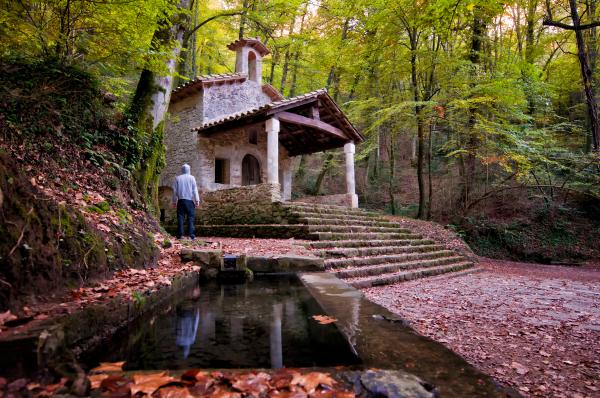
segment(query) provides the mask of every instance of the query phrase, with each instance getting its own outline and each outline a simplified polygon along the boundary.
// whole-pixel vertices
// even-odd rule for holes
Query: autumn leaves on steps
[[[327,269],[357,288],[364,288],[454,272],[464,272],[473,270],[473,263],[457,253],[430,239],[426,239],[406,228],[400,226],[377,213],[336,206],[293,202],[285,204],[288,211],[294,214],[299,223],[306,224],[315,241],[306,244],[314,253],[324,258]]]

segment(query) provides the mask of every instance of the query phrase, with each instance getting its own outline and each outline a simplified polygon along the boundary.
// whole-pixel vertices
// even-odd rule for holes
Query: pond
[[[126,329],[115,335],[111,342],[87,361],[91,367],[100,362],[126,361],[125,370],[209,368],[267,368],[357,365],[361,362],[352,347],[334,324],[320,324],[312,316],[326,314],[297,276],[285,276],[264,276],[243,284],[220,284],[213,282],[198,285],[181,292],[150,314],[137,320]]]

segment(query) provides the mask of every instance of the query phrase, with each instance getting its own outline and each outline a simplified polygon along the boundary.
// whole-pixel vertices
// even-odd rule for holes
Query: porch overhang
[[[226,130],[264,122],[274,117],[280,121],[279,141],[286,149],[291,157],[342,147],[349,142],[357,144],[365,139],[352,124],[325,90],[319,90],[314,92],[288,99],[281,100],[216,120],[210,121],[191,130],[203,135],[209,135]]]

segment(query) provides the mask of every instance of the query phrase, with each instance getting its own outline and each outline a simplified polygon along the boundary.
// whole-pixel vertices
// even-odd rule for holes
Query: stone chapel
[[[239,188],[234,195],[228,194],[229,200],[248,194],[253,190],[268,192],[272,201],[289,201],[292,197],[292,159],[297,156],[342,147],[345,153],[345,194],[297,199],[305,202],[334,204],[358,208],[358,198],[355,191],[354,160],[355,144],[362,142],[364,138],[324,89],[286,99],[271,85],[262,83],[262,59],[270,52],[259,39],[239,39],[227,46],[236,53],[235,73],[200,76],[172,90],[169,108],[170,117],[165,129],[166,166],[161,175],[159,192],[162,215],[168,209],[172,184],[182,165],[188,162],[202,195],[206,196],[224,194],[226,190]]]

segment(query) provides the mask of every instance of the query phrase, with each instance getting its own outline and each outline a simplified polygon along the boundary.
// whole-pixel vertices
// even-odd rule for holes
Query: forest
[[[325,87],[368,139],[357,152],[357,188],[363,207],[449,224],[483,254],[546,261],[571,262],[599,254],[593,242],[599,237],[600,166],[598,159],[600,132],[597,102],[600,11],[594,0],[461,1],[457,0],[405,1],[292,1],[272,0],[216,1],[58,0],[54,1],[4,1],[2,9],[0,50],[3,62],[72,67],[94,77],[120,114],[121,137],[80,136],[90,147],[110,141],[127,152],[120,166],[133,171],[144,203],[156,203],[156,179],[162,163],[162,125],[167,109],[152,108],[153,99],[195,76],[232,72],[233,56],[224,45],[239,37],[259,37],[272,51],[263,68],[264,80],[289,97]],[[336,191],[343,154],[333,151],[297,159],[294,185],[300,193],[321,194]]]

